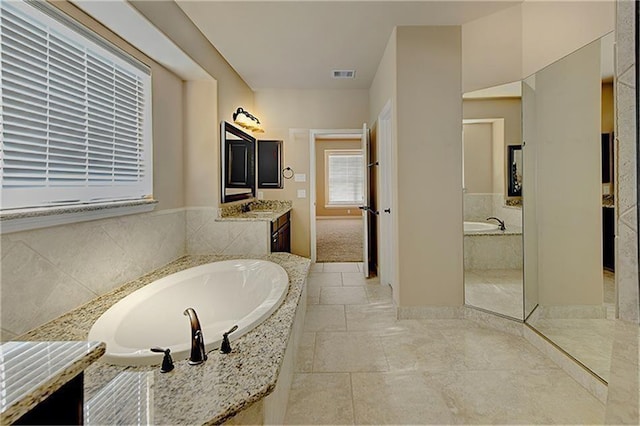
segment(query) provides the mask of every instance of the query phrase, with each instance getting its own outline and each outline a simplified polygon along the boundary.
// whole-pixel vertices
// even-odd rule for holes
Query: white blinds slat
[[[138,198],[151,193],[150,154],[147,117],[149,113],[148,96],[150,76],[128,59],[120,59],[118,55],[80,34],[78,28],[63,19],[57,20],[55,13],[42,13],[38,8],[47,8],[47,4],[34,8],[26,3],[0,2],[0,77],[2,85],[0,110],[2,150],[0,154],[0,167],[4,209],[73,202]]]

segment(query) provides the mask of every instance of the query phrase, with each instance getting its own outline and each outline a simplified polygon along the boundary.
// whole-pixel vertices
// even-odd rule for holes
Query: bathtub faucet
[[[191,351],[189,359],[189,365],[197,365],[203,363],[207,358],[203,336],[199,320],[197,316],[196,311],[192,308],[187,308],[183,313],[184,315],[189,317],[191,329]]]
[[[500,228],[501,231],[505,231],[505,225],[504,221],[503,221],[496,217],[490,217],[486,219],[487,221],[492,219],[496,220],[499,224]]]

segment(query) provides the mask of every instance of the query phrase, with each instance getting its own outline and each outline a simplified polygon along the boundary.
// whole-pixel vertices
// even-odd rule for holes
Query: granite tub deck
[[[83,371],[105,353],[105,344],[101,342],[78,341],[74,342],[46,342],[5,342],[0,348],[0,369],[3,373],[2,398],[1,403],[2,413],[0,417],[0,424],[10,424],[16,421]]]
[[[85,370],[85,401],[87,401],[121,372],[137,372],[152,371],[154,376],[153,405],[153,418],[155,423],[168,424],[218,424],[226,421],[269,394],[274,390],[303,290],[311,260],[286,253],[274,253],[259,258],[277,263],[285,269],[289,277],[289,290],[280,307],[266,320],[252,331],[232,342],[233,351],[229,354],[221,354],[216,350],[209,352],[207,362],[197,366],[189,366],[186,360],[174,363],[176,367],[171,373],[161,374],[158,366],[148,367],[125,367],[109,365],[99,360]],[[134,291],[164,276],[192,267],[217,261],[242,258],[242,256],[205,255],[195,256],[188,255],[136,280],[130,282],[18,338],[24,341],[47,340],[85,340],[92,325],[102,313],[115,303]]]

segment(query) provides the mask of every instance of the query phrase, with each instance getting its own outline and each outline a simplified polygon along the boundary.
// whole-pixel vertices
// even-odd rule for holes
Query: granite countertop
[[[11,424],[83,371],[105,353],[105,344],[101,342],[75,341],[54,341],[34,342],[12,341],[1,344],[0,350],[0,370],[2,374],[1,424]]]
[[[252,331],[232,342],[233,351],[229,354],[221,354],[216,350],[209,352],[207,362],[197,366],[189,366],[186,360],[174,363],[176,367],[171,373],[161,374],[158,367],[126,367],[109,365],[100,360],[85,370],[85,401],[89,401],[106,385],[123,372],[151,372],[153,376],[153,414],[154,422],[165,424],[217,424],[229,419],[239,412],[273,391],[291,331],[293,321],[310,265],[311,260],[286,253],[273,253],[259,258],[279,264],[287,271],[290,283],[288,292],[280,307],[267,319]],[[194,256],[188,255],[136,280],[130,282],[20,337],[21,340],[85,340],[92,325],[102,313],[115,303],[134,291],[162,277],[191,267],[222,260],[236,259],[243,256],[204,255]]]
[[[216,221],[262,221],[275,222],[281,216],[291,210],[291,207],[285,207],[272,210],[252,210],[245,212],[240,212],[232,215],[221,217],[216,219]]]
[[[275,222],[278,218],[292,209],[292,201],[270,200],[257,200],[251,202],[236,204],[229,206],[224,206],[221,210],[221,217],[217,218],[216,221],[262,221]]]

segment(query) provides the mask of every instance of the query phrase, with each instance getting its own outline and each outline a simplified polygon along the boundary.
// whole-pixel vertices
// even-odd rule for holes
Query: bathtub
[[[223,333],[237,324],[239,329],[229,336],[232,341],[249,332],[272,314],[283,301],[287,293],[289,280],[286,272],[281,266],[269,261],[243,259],[210,263],[178,272],[155,281],[125,297],[102,314],[89,331],[88,340],[105,341],[107,348],[102,360],[115,365],[145,365],[160,364],[163,355],[149,351],[151,347],[169,348],[174,361],[187,359],[190,355],[191,335],[189,318],[183,315],[185,309],[191,307],[195,309],[199,318],[207,351],[219,348]]]
[[[464,221],[464,233],[472,232],[493,231],[500,229],[497,224],[486,222],[476,222]]]

